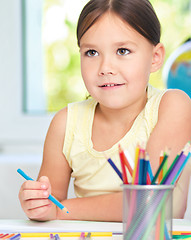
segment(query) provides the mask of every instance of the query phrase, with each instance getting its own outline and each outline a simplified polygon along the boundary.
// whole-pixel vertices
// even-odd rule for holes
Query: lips
[[[105,84],[99,86],[104,88],[105,87],[112,87],[121,86],[125,84],[117,84],[113,83],[111,84]]]

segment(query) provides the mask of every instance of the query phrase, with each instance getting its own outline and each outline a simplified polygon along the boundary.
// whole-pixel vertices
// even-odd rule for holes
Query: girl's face
[[[81,65],[81,70],[83,79],[89,94],[101,104],[107,107],[116,109],[130,106],[145,101],[146,97],[146,89],[150,73],[152,70],[153,53],[155,47],[146,39],[115,14],[110,12],[107,12],[83,35],[80,41]]]

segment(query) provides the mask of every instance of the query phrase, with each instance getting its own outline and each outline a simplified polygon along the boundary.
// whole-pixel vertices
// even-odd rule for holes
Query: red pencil
[[[133,173],[133,170],[131,166],[128,161],[128,160],[125,155],[120,145],[119,146],[119,150],[120,158],[122,158],[125,165],[128,169],[128,170],[132,177]]]
[[[122,152],[119,144],[119,153],[121,165],[122,171],[123,182],[124,184],[128,184],[128,182],[125,166],[124,155],[123,150]]]

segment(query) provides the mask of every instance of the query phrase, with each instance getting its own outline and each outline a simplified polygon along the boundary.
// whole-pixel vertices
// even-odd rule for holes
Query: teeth
[[[108,85],[104,85],[104,87],[110,87],[117,86],[117,84],[106,84]]]

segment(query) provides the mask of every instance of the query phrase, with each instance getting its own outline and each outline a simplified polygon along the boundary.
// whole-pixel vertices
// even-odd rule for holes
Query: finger
[[[47,183],[43,183],[38,181],[33,181],[29,180],[27,181],[26,181],[22,184],[21,189],[24,190],[30,190],[34,189],[32,190],[41,189],[48,189],[49,185]]]
[[[44,205],[40,207],[34,208],[26,211],[27,216],[31,219],[42,218],[47,215],[48,211],[50,211],[51,208],[51,204],[47,204],[49,205]]]
[[[25,206],[27,210],[31,210],[42,207],[51,205],[52,204],[50,200],[48,199],[36,199],[34,200],[29,200],[25,201]]]
[[[51,191],[51,185],[48,177],[46,176],[41,176],[38,181],[42,184],[41,187],[44,185],[48,187],[45,189],[48,189],[50,195]]]
[[[45,199],[49,197],[49,192],[46,190],[24,190],[21,194],[22,200],[24,201],[34,199]]]

